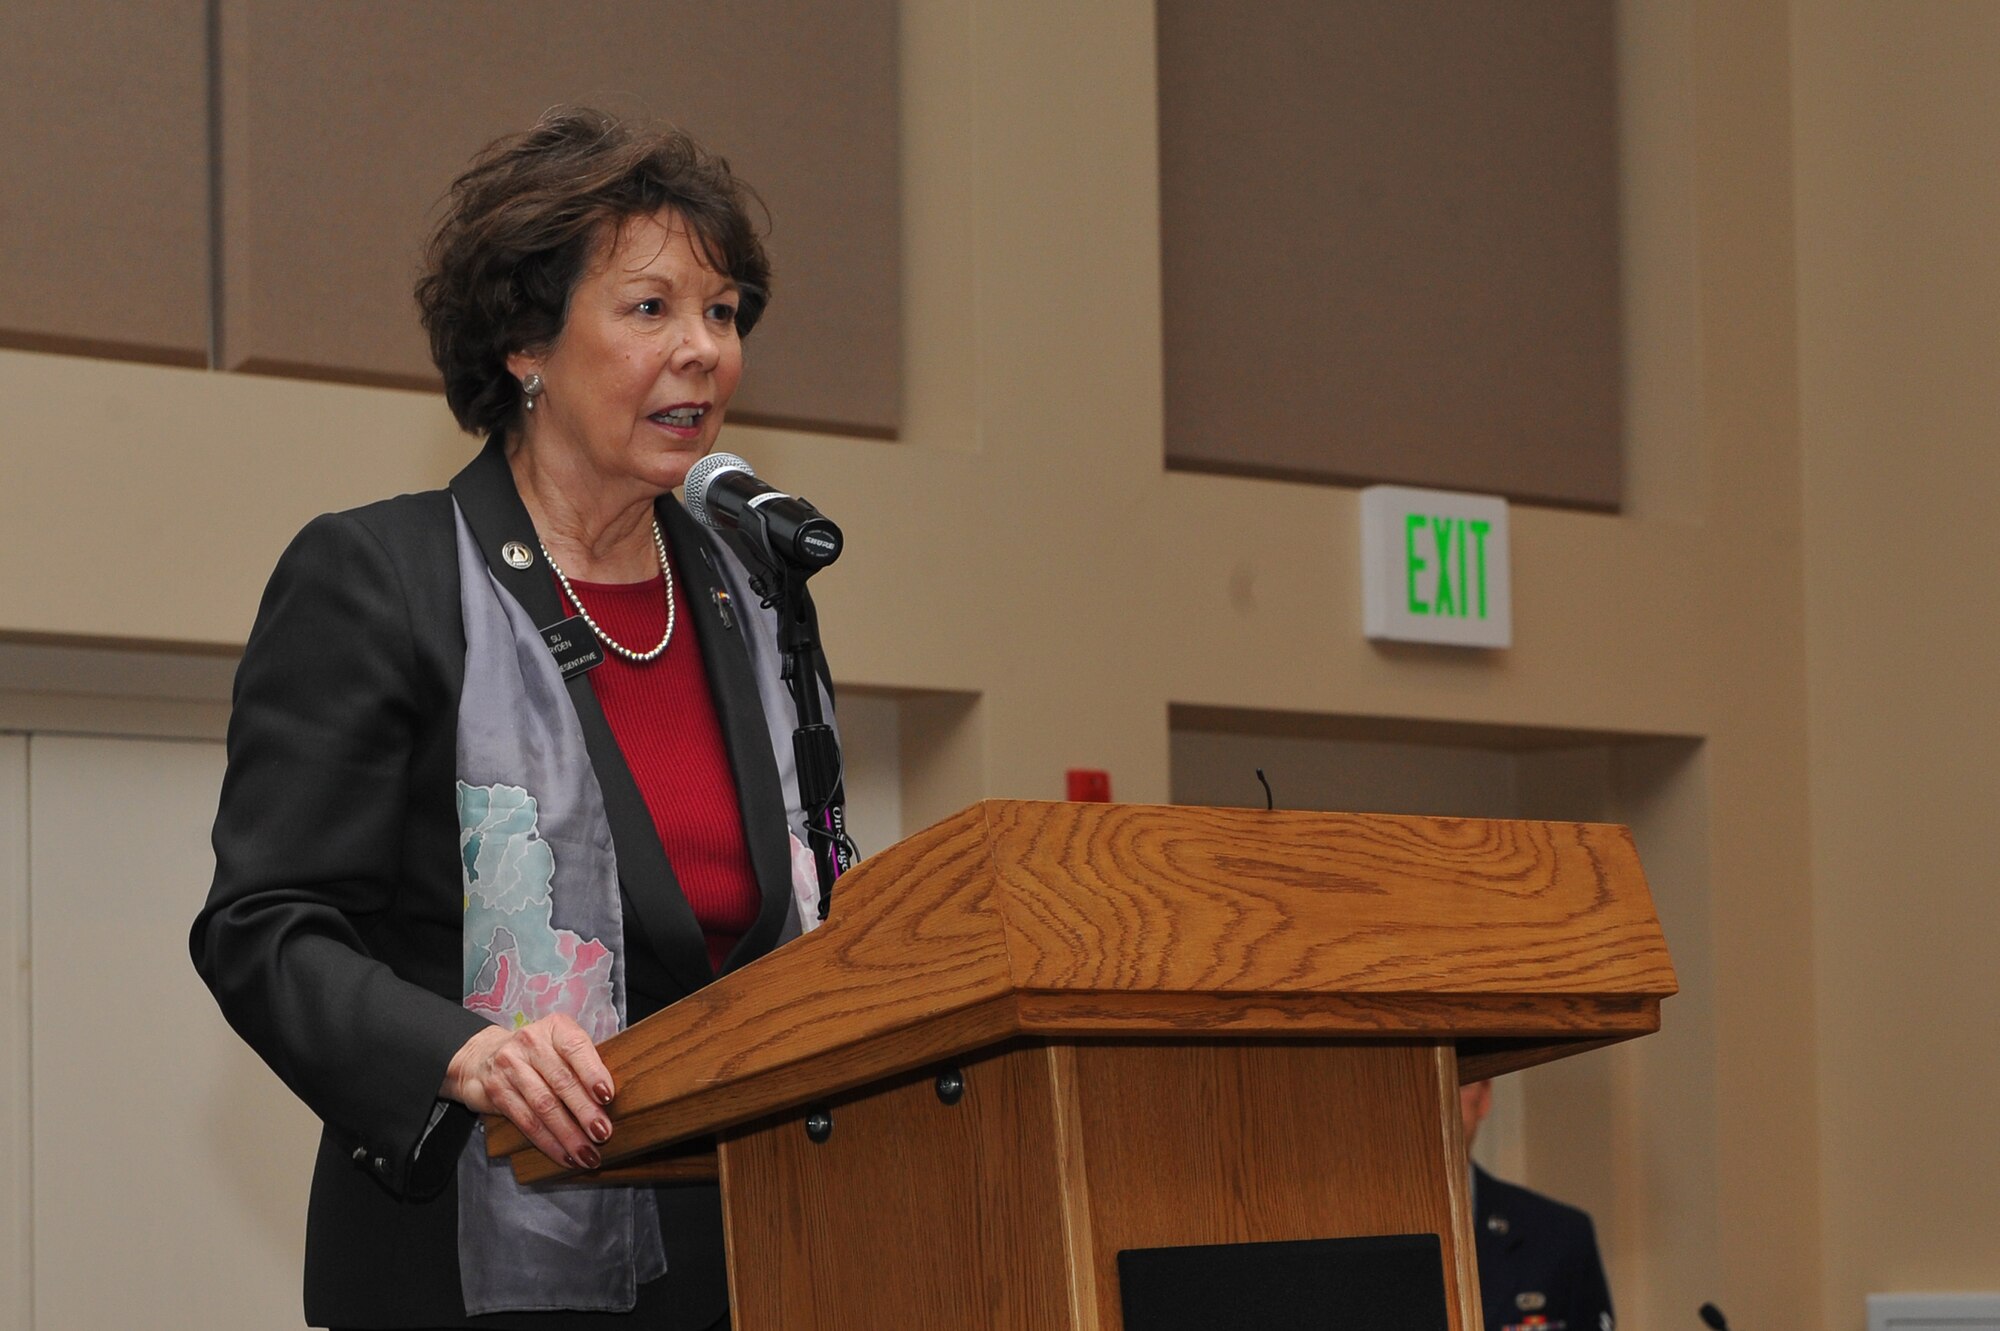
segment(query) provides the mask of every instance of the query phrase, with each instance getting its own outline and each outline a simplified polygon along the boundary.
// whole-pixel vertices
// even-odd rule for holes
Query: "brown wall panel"
[[[1615,507],[1620,499],[1621,389],[1614,7],[1596,0],[1265,0],[1158,0],[1167,446],[1170,465],[1342,481],[1394,481],[1470,489],[1567,504]]]
[[[14,0],[0,12],[0,328],[0,344],[194,364],[206,362],[209,326],[207,18],[203,0],[168,0],[140,5],[114,0]]]
[[[734,0],[725,7],[675,0],[549,4],[455,0],[356,9],[306,0],[223,0],[223,362],[227,367],[360,381],[425,384],[435,381],[409,296],[424,231],[443,190],[478,148],[563,101],[677,122],[728,159],[770,206],[775,297],[747,348],[750,368],[735,414],[888,434],[899,422],[900,335],[896,12],[893,0]]]

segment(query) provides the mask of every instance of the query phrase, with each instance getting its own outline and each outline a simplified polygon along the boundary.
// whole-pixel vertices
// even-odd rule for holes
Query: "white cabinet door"
[[[0,964],[6,968],[0,986],[0,1078],[0,1329],[26,1331],[32,1320],[31,1178],[28,927],[27,740],[19,735],[0,735]]]
[[[213,871],[208,838],[224,763],[219,743],[35,736],[28,741],[29,935],[31,958],[31,1103],[34,1327],[41,1331],[96,1327],[280,1328],[301,1326],[301,1274],[306,1193],[319,1125],[228,1028],[190,965],[185,938]]]

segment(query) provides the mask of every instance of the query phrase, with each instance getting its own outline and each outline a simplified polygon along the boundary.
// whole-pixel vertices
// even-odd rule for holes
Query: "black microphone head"
[[[1728,1331],[1728,1324],[1725,1318],[1717,1306],[1711,1302],[1704,1302],[1699,1309],[1699,1315],[1703,1323],[1713,1331]]]
[[[844,547],[844,538],[840,528],[822,515],[815,515],[801,525],[792,541],[794,558],[803,567],[815,570],[831,565],[840,555]]]
[[[724,472],[739,471],[754,478],[756,474],[750,464],[739,456],[729,452],[713,452],[698,460],[689,471],[684,485],[685,507],[699,523],[716,531],[726,528],[710,510],[707,504],[707,492],[716,477]]]

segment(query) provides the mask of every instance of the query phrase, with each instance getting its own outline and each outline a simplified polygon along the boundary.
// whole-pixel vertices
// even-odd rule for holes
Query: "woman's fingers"
[[[571,1017],[559,1015],[549,1019],[552,1043],[578,1077],[592,1101],[600,1106],[608,1106],[616,1092],[612,1076],[598,1054],[593,1041]]]
[[[601,1105],[608,1102],[613,1083],[587,1034],[570,1017],[555,1015],[510,1032],[496,1026],[477,1034],[453,1057],[443,1092],[478,1112],[502,1114],[550,1158],[573,1168],[597,1168],[602,1162],[596,1146],[610,1139],[611,1124]]]
[[[512,1086],[503,1082],[495,1085],[492,1111],[502,1114],[548,1157],[570,1168],[582,1168],[582,1163],[574,1153],[531,1107],[521,1093]]]
[[[598,1088],[610,1085],[610,1079],[587,1034],[568,1017],[557,1015],[535,1025],[542,1028],[529,1046],[530,1060],[545,1086],[558,1097],[571,1118],[595,1144],[608,1141],[613,1127],[603,1108]]]
[[[561,1095],[549,1084],[544,1071],[550,1066],[545,1053],[547,1034],[528,1027],[517,1031],[494,1055],[494,1065],[500,1080],[488,1083],[503,1113],[549,1156],[572,1166],[595,1167],[599,1162],[596,1150]],[[551,1150],[547,1142],[552,1140],[559,1149]]]

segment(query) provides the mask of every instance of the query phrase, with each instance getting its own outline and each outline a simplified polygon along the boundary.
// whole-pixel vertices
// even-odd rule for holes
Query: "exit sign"
[[[1506,501],[1496,497],[1393,486],[1372,486],[1361,491],[1365,632],[1368,638],[1502,649],[1511,645],[1511,608]]]

